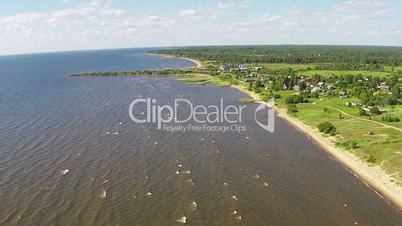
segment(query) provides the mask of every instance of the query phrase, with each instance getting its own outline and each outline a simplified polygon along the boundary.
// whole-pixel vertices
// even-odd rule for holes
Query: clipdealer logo
[[[158,104],[156,99],[152,98],[138,98],[131,102],[129,109],[129,115],[132,121],[138,123],[152,123],[156,124],[158,129],[171,132],[178,131],[184,132],[189,131],[194,131],[198,132],[203,131],[211,131],[226,132],[231,131],[242,132],[246,131],[246,127],[241,125],[243,112],[247,105],[225,105],[223,100],[221,97],[219,105],[210,105],[206,106],[202,105],[195,105],[190,101],[186,99],[175,99],[173,105],[162,105]],[[260,104],[255,111],[255,120],[260,127],[270,132],[274,133],[274,111],[270,108],[274,103],[273,99],[266,104]],[[259,122],[259,120],[256,114],[267,110],[267,120]],[[190,124],[193,122],[197,123],[198,125]]]
[[[268,101],[267,103],[263,103],[258,106],[255,111],[255,120],[258,125],[262,128],[269,132],[274,133],[275,129],[275,112],[273,109],[275,102],[273,98],[269,100]],[[257,116],[258,113],[262,112],[265,111],[267,116],[266,121],[260,122],[258,117]]]

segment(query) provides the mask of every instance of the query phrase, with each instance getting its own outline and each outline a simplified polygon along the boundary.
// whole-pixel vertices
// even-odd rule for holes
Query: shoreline
[[[202,66],[201,62],[197,60],[184,57],[178,57],[170,55],[164,54],[152,53],[148,53],[146,54],[153,55],[169,58],[179,58],[187,60],[192,62],[196,64],[196,67],[194,68],[201,68]]]
[[[277,116],[282,118],[289,124],[294,127],[309,138],[322,149],[330,155],[333,159],[339,163],[362,183],[363,183],[375,192],[379,196],[396,209],[402,212],[402,186],[400,186],[391,181],[392,177],[384,172],[380,167],[376,166],[372,167],[367,163],[350,153],[342,150],[335,145],[330,138],[321,136],[323,135],[318,130],[287,114],[286,110],[274,106],[273,108],[277,114]],[[266,104],[266,102],[263,102],[258,94],[254,93],[239,85],[231,85],[230,87],[238,90],[244,93],[254,99],[255,103]],[[147,53],[147,54],[160,56],[170,58],[182,58],[193,62],[197,65],[196,69],[202,67],[202,63],[196,60],[183,57],[178,57],[165,54]]]
[[[387,174],[377,166],[372,167],[362,161],[351,153],[342,150],[335,146],[331,139],[322,136],[322,134],[317,130],[297,119],[293,118],[284,110],[274,106],[274,109],[278,117],[280,117],[297,129],[302,133],[310,138],[325,151],[337,161],[341,164],[354,176],[371,189],[378,195],[395,208],[402,212],[402,186],[400,186],[391,181],[392,177]],[[236,85],[229,86],[244,93],[254,99],[255,103],[266,104],[266,102],[262,102],[259,95],[247,90],[243,87]]]

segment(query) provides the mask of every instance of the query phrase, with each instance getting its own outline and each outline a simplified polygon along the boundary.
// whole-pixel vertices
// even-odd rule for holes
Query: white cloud
[[[5,19],[0,20],[0,24],[20,24],[27,23],[39,20],[44,18],[45,17],[44,15],[39,13],[32,12],[30,13],[26,13],[18,14],[14,16],[3,18]]]
[[[206,19],[215,19],[222,15],[222,11],[218,10],[214,8],[208,8],[198,7],[198,8],[183,10],[179,12],[179,14],[180,16],[189,18],[189,19],[197,21],[197,20]]]
[[[355,21],[360,19],[360,16],[352,15],[348,16],[344,16],[342,19],[345,21]]]
[[[264,15],[260,15],[260,20],[264,22],[271,22],[279,20],[283,17],[278,15],[273,15],[265,14]]]
[[[105,48],[135,46],[146,46],[206,44],[271,44],[282,43],[353,44],[373,44],[377,41],[381,44],[394,45],[401,42],[402,20],[401,13],[396,12],[390,0],[339,0],[326,8],[304,7],[295,7],[272,10],[267,6],[260,15],[250,7],[252,3],[248,0],[220,0],[214,3],[197,5],[181,11],[168,12],[175,16],[158,15],[144,11],[119,8],[115,6],[113,0],[88,0],[88,2],[73,5],[74,0],[66,4],[64,9],[42,12],[34,12],[22,13],[0,18],[0,54],[15,52],[29,52],[43,50],[58,50],[87,48]]]

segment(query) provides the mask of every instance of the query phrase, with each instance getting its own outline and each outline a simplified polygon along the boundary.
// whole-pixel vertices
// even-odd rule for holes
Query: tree
[[[353,140],[354,141],[351,141],[350,145],[351,143],[351,148],[353,149],[357,149],[358,148],[357,143],[357,142]]]
[[[248,91],[252,91],[253,85],[250,81],[248,84]]]
[[[370,154],[367,160],[367,162],[371,163],[375,163],[377,160],[374,156]]]
[[[374,106],[375,107],[372,107],[369,111],[371,114],[376,115],[380,115],[381,113],[381,112],[378,107]]]
[[[401,96],[399,85],[397,82],[393,87],[392,90],[392,96],[395,98],[400,98]]]
[[[364,116],[368,115],[367,114],[367,113],[363,108],[359,107],[359,115]]]
[[[299,95],[291,95],[285,98],[285,104],[291,104],[304,103],[304,99],[303,96]]]
[[[307,87],[307,86],[306,82],[302,81],[300,83],[299,81],[299,85],[298,83],[300,90],[300,91],[304,91]]]
[[[335,135],[336,133],[336,127],[331,123],[327,121],[323,122],[319,124],[318,124],[317,128],[318,128],[320,132],[322,132],[326,134]]]

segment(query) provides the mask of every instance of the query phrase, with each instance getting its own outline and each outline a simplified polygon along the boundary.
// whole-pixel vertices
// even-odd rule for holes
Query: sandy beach
[[[181,58],[192,62],[196,64],[197,65],[196,68],[201,68],[202,66],[201,62],[196,60],[184,57],[178,57],[170,55],[164,54],[149,53],[147,53],[151,55],[155,55],[168,58]]]
[[[343,151],[336,147],[330,138],[322,136],[318,130],[307,125],[297,119],[293,118],[287,114],[285,110],[274,107],[274,109],[279,117],[283,118],[293,126],[309,137],[324,150],[328,152],[331,156],[344,165],[345,168],[369,187],[375,191],[378,195],[401,211],[402,211],[402,187],[393,182],[391,177],[378,167],[372,167],[365,163],[349,152]],[[258,94],[251,92],[240,86],[230,86],[241,91],[253,98],[257,103],[266,104],[266,102],[263,102]]]
[[[193,62],[196,64],[197,64],[197,68],[201,68],[202,66],[202,65],[199,61],[192,59],[183,57],[179,57]]]

